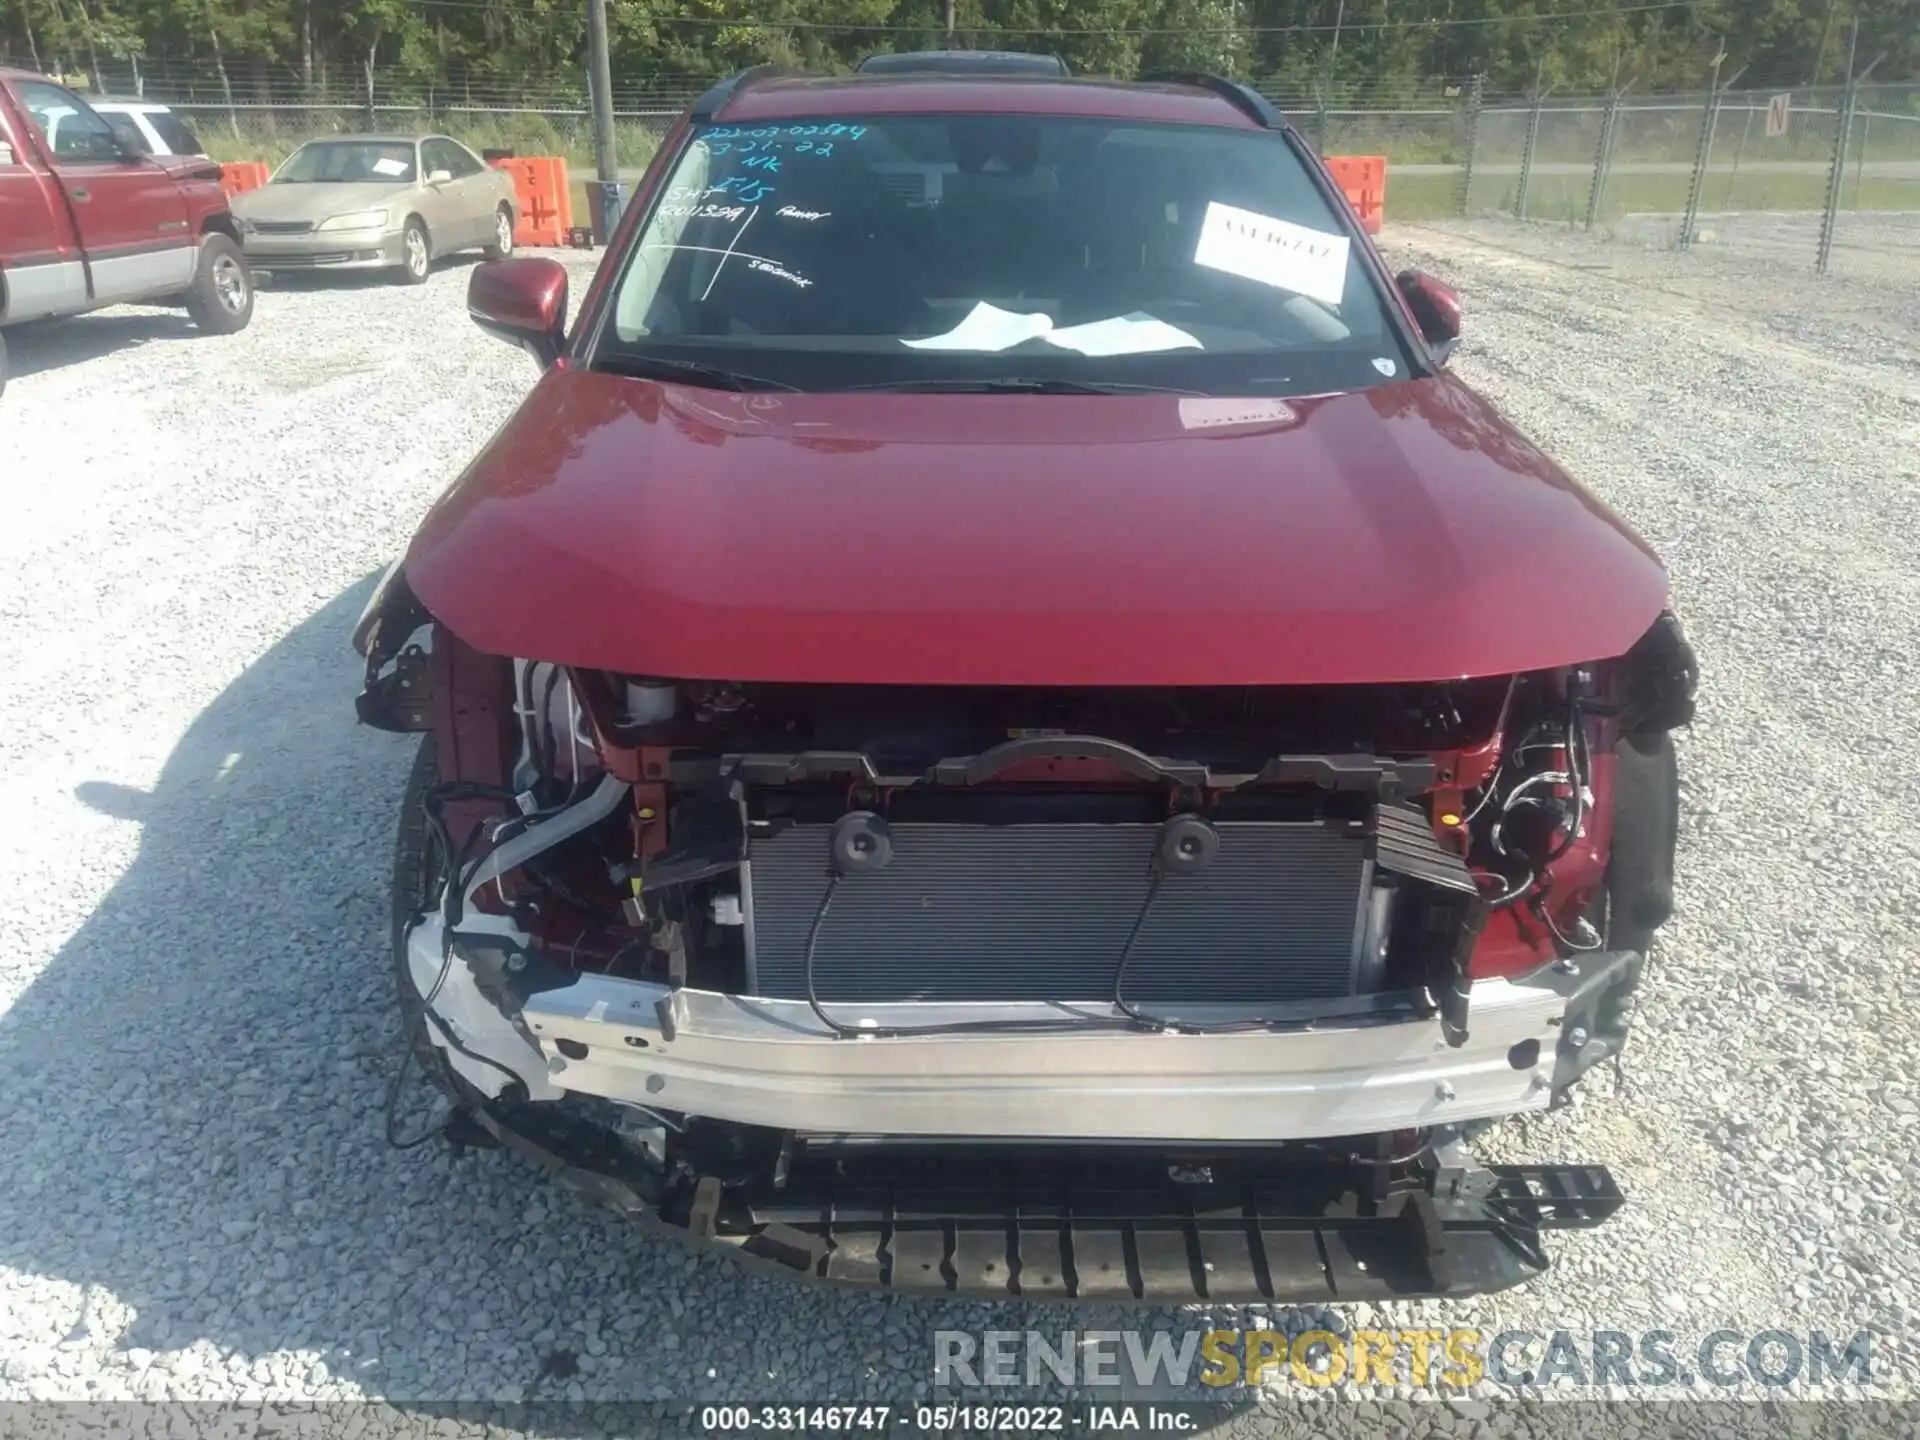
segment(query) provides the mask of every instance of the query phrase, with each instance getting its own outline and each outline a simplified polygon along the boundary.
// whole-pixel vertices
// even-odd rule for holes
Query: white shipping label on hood
[[[1331,234],[1213,201],[1205,213],[1193,263],[1306,296],[1335,307],[1343,298],[1350,244],[1346,236]]]
[[[1273,427],[1295,424],[1299,418],[1295,409],[1283,400],[1276,399],[1182,396],[1178,402],[1178,414],[1182,427],[1189,430],[1225,427]]]

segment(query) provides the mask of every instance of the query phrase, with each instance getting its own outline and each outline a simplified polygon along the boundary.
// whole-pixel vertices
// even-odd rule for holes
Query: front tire
[[[483,249],[484,258],[488,261],[501,261],[511,257],[514,247],[514,225],[510,207],[502,204],[496,211],[494,221],[494,242]]]
[[[403,232],[400,284],[419,285],[426,283],[431,271],[431,245],[425,225],[418,218],[409,218]]]
[[[202,239],[195,278],[185,297],[186,309],[198,329],[210,334],[232,334],[244,329],[250,321],[254,305],[255,287],[251,271],[239,245],[227,235],[212,232]]]

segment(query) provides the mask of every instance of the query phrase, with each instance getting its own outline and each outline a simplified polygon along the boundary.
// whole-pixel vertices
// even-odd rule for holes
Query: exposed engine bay
[[[461,1112],[625,1205],[815,1277],[993,1293],[1335,1297],[1498,1288],[1545,1266],[1532,1230],[1601,1220],[1620,1200],[1603,1174],[1496,1172],[1472,1164],[1461,1142],[1472,1126],[1555,1103],[1593,1065],[1618,1058],[1649,939],[1670,908],[1676,796],[1669,731],[1691,717],[1693,658],[1670,615],[1625,657],[1560,669],[1432,684],[1131,691],[780,685],[622,675],[478,653],[425,614],[400,584],[368,612],[363,721],[428,734],[413,795],[423,844],[402,847],[395,925],[404,1006]],[[1101,1214],[1037,1228],[1022,1212],[1103,1173]],[[1196,1256],[1225,1234],[1251,1246],[1241,1282]],[[1113,1230],[1127,1283],[1103,1290],[1089,1264]],[[1383,1225],[1419,1263],[1361,1263]],[[1114,1195],[1174,1218],[1158,1229],[1108,1214]],[[1172,1281],[1143,1258],[1164,1240]],[[966,1250],[971,1226],[1001,1271]]]

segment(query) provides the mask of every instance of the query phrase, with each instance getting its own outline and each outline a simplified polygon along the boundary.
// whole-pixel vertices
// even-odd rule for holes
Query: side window
[[[71,92],[46,82],[19,82],[17,93],[35,125],[39,128],[55,158],[78,161],[114,161],[123,159],[119,144],[109,123]]]
[[[461,174],[450,142],[438,139],[429,139],[422,143],[422,159],[424,168],[428,175],[444,170],[456,178]]]
[[[130,115],[115,114],[105,117],[115,137],[125,149],[132,153],[144,155],[152,153],[152,147],[138,124]]]
[[[482,173],[487,168],[480,159],[458,142],[444,141],[442,143],[447,153],[449,162],[447,166],[456,178],[465,178]]]

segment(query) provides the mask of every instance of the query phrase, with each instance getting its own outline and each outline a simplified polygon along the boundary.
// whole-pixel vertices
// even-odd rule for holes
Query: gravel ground
[[[386,1149],[378,1120],[397,1042],[383,939],[390,836],[409,745],[352,725],[349,627],[379,567],[532,381],[529,362],[468,323],[458,267],[413,290],[373,284],[269,289],[241,337],[202,340],[172,316],[126,309],[11,338],[18,375],[0,405],[12,522],[0,536],[0,770],[25,822],[0,839],[13,902],[0,941],[0,1398],[523,1398],[905,1398],[927,1390],[933,1329],[1199,1326],[1199,1314],[936,1305],[787,1285],[628,1229],[508,1157]],[[1518,226],[1390,234],[1392,255],[1458,282],[1470,318],[1459,369],[1663,550],[1707,672],[1700,721],[1687,737],[1680,913],[1662,939],[1622,1095],[1604,1078],[1573,1109],[1490,1136],[1490,1151],[1612,1164],[1633,1203],[1601,1231],[1554,1237],[1555,1271],[1527,1289],[1466,1303],[1351,1308],[1332,1323],[1748,1331],[1875,1328],[1880,1389],[1908,1394],[1920,1269],[1914,1226],[1920,1103],[1914,928],[1920,920],[1920,704],[1920,570],[1912,546],[1920,436],[1920,313],[1909,291],[1616,247]],[[1483,1423],[1472,1402],[1440,1417],[1465,1432]],[[1275,1416],[1228,1427],[1266,1434]]]
[[[1702,212],[1696,223],[1697,246],[1711,255],[1702,263],[1709,267],[1727,262],[1717,257],[1727,255],[1751,273],[1761,264],[1779,273],[1806,272],[1815,266],[1823,217],[1818,212]],[[1913,288],[1920,285],[1920,208],[1901,211],[1870,212],[1842,210],[1837,216],[1829,263],[1834,275],[1884,286]],[[1628,243],[1672,248],[1681,232],[1683,216],[1667,213],[1631,213],[1608,223],[1612,237]],[[1920,179],[1911,185],[1911,198],[1920,205]]]

